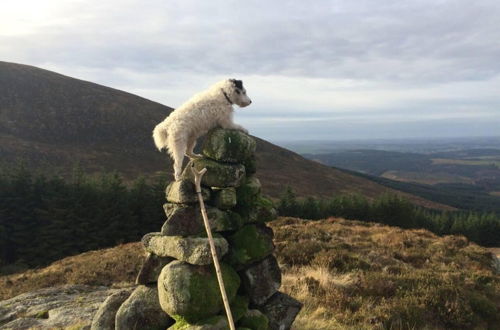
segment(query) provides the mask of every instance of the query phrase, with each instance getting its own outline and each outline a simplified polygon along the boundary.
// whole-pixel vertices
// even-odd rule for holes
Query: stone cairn
[[[192,160],[184,170],[182,180],[170,183],[166,189],[167,202],[164,206],[167,219],[159,232],[145,234],[142,240],[147,256],[136,281],[138,285],[132,293],[130,288],[122,290],[109,297],[103,304],[93,320],[92,329],[225,329],[229,329],[207,237],[194,185],[192,166],[198,171],[204,168],[208,170],[202,180],[202,192],[222,269],[222,273],[236,328],[240,330],[289,329],[303,304],[278,290],[281,284],[281,273],[274,255],[273,232],[265,223],[275,219],[277,215],[272,202],[261,195],[261,184],[255,176],[255,140],[242,132],[234,130],[216,129],[209,133],[203,145],[203,158]]]

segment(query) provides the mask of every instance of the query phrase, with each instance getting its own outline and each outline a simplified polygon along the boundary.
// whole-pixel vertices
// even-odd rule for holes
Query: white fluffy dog
[[[175,180],[180,180],[184,155],[190,158],[198,158],[202,155],[194,154],[193,152],[197,139],[201,136],[205,134],[211,129],[218,126],[229,129],[236,129],[248,133],[246,129],[239,125],[233,123],[233,103],[241,107],[245,107],[252,103],[250,99],[247,95],[241,80],[229,79],[217,83],[207,90],[197,94],[178,108],[173,111],[166,119],[155,127],[153,131],[153,138],[156,146],[160,151],[166,147],[174,162],[174,170]]]

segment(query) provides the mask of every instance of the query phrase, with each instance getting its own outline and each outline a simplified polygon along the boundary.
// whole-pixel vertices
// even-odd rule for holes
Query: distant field
[[[473,184],[474,180],[463,176],[455,175],[447,173],[435,173],[417,172],[405,171],[391,170],[383,173],[381,177],[393,180],[405,182],[413,182],[432,185],[443,183],[454,183]]]
[[[493,165],[500,169],[500,159],[497,157],[480,157],[473,159],[450,159],[436,158],[432,159],[432,165],[461,165],[480,166],[484,166]]]
[[[494,192],[490,192],[490,193],[492,196],[496,196],[500,197],[500,191],[492,191]]]

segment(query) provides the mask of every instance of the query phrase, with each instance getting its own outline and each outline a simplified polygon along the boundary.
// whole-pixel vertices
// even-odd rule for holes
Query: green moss
[[[43,319],[48,319],[49,317],[49,311],[47,310],[43,310],[45,311],[40,311],[34,314],[33,316],[34,318]]]
[[[211,267],[209,276],[203,272],[194,272],[189,279],[189,285],[188,287],[190,300],[188,310],[185,315],[176,315],[189,322],[195,322],[213,315],[221,310],[223,306],[222,299],[219,286],[214,268]],[[227,264],[221,263],[221,268],[225,287],[228,298],[231,301],[235,296],[240,284],[240,278],[234,269]]]
[[[255,225],[246,225],[232,235],[227,238],[230,245],[230,250],[227,255],[226,260],[232,265],[239,267],[262,259],[273,252],[274,247],[272,240],[271,234],[267,233],[263,228],[259,228]]]
[[[247,177],[244,183],[236,189],[236,193],[237,197],[238,205],[244,206],[245,205],[252,205],[259,194],[261,189],[260,181],[256,178],[252,176],[253,177]]]
[[[243,161],[243,164],[245,167],[246,172],[248,175],[256,173],[257,167],[257,161],[255,156],[254,154],[250,156]]]
[[[248,310],[249,298],[245,296],[237,295],[233,301],[231,305],[231,310],[234,322],[236,322],[240,319],[246,314]]]
[[[197,159],[192,161],[186,165],[186,169],[183,173],[183,177],[194,182],[194,179],[192,171],[190,167],[194,166],[197,171],[199,171],[206,167],[207,171],[203,176],[201,184],[210,187],[236,187],[240,185],[245,178],[245,167],[240,164],[224,164],[205,158],[201,159]]]
[[[218,128],[209,132],[203,146],[203,154],[208,157],[217,161],[239,163],[250,157],[255,152],[256,146],[255,140],[243,132],[235,130],[222,129]]]
[[[269,322],[268,318],[264,314],[257,310],[249,310],[241,319],[238,323],[239,326],[245,327],[254,330],[265,330],[269,329]]]
[[[185,318],[179,317],[175,318],[176,322],[174,325],[169,328],[169,330],[188,330],[219,329],[223,329],[227,326],[227,322],[224,316],[216,315],[203,320],[198,321],[194,323],[189,323]]]
[[[229,209],[233,208],[236,204],[237,202],[237,198],[236,191],[234,187],[230,187],[228,188],[214,189],[213,199],[212,199],[211,203],[216,207],[222,209]]]
[[[277,212],[272,201],[269,199],[260,195],[254,196],[250,195],[244,187],[240,192],[241,197],[238,197],[238,201],[239,199],[246,200],[246,203],[240,203],[239,201],[235,210],[237,212],[242,216],[246,223],[257,223],[268,222],[277,219]]]

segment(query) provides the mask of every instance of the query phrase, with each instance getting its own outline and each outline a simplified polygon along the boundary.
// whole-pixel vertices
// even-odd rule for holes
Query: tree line
[[[66,179],[56,176],[49,177],[34,173],[21,166],[14,169],[0,169],[0,274],[6,265],[15,269],[42,266],[59,259],[86,251],[114,246],[121,243],[137,241],[146,233],[159,230],[166,218],[162,206],[165,202],[164,190],[168,180],[164,177],[150,182],[141,177],[127,185],[119,174],[113,173],[89,176],[76,167],[71,177]],[[359,195],[341,195],[329,199],[297,198],[292,190],[288,187],[277,204],[280,215],[300,217],[306,219],[320,219],[333,216],[364,221],[373,221],[405,228],[426,228],[438,234],[461,234],[478,243],[487,246],[500,246],[500,220],[497,215],[468,212],[437,212],[415,207],[408,201],[397,196],[385,195],[371,202]]]
[[[360,195],[353,194],[349,195],[341,195],[327,199],[320,199],[312,197],[299,199],[289,186],[282,195],[278,203],[278,211],[281,216],[290,216],[313,220],[322,219],[333,216],[356,220],[376,222],[392,226],[396,226],[404,228],[422,228],[427,229],[439,235],[463,235],[472,241],[485,246],[500,246],[500,216],[495,213],[485,213],[469,211],[440,211],[430,210],[415,206],[406,199],[395,195],[385,194],[372,201]]]
[[[49,178],[43,175],[37,175],[22,167],[5,170],[0,170],[0,266],[17,263],[18,269],[43,265],[67,256],[90,250],[114,246],[121,243],[137,241],[147,232],[158,231],[165,219],[162,206],[165,202],[164,193],[166,177],[153,183],[149,183],[143,178],[139,178],[128,186],[117,173],[109,173],[91,177],[84,174],[79,168],[75,169],[71,178],[65,179],[55,176]]]

